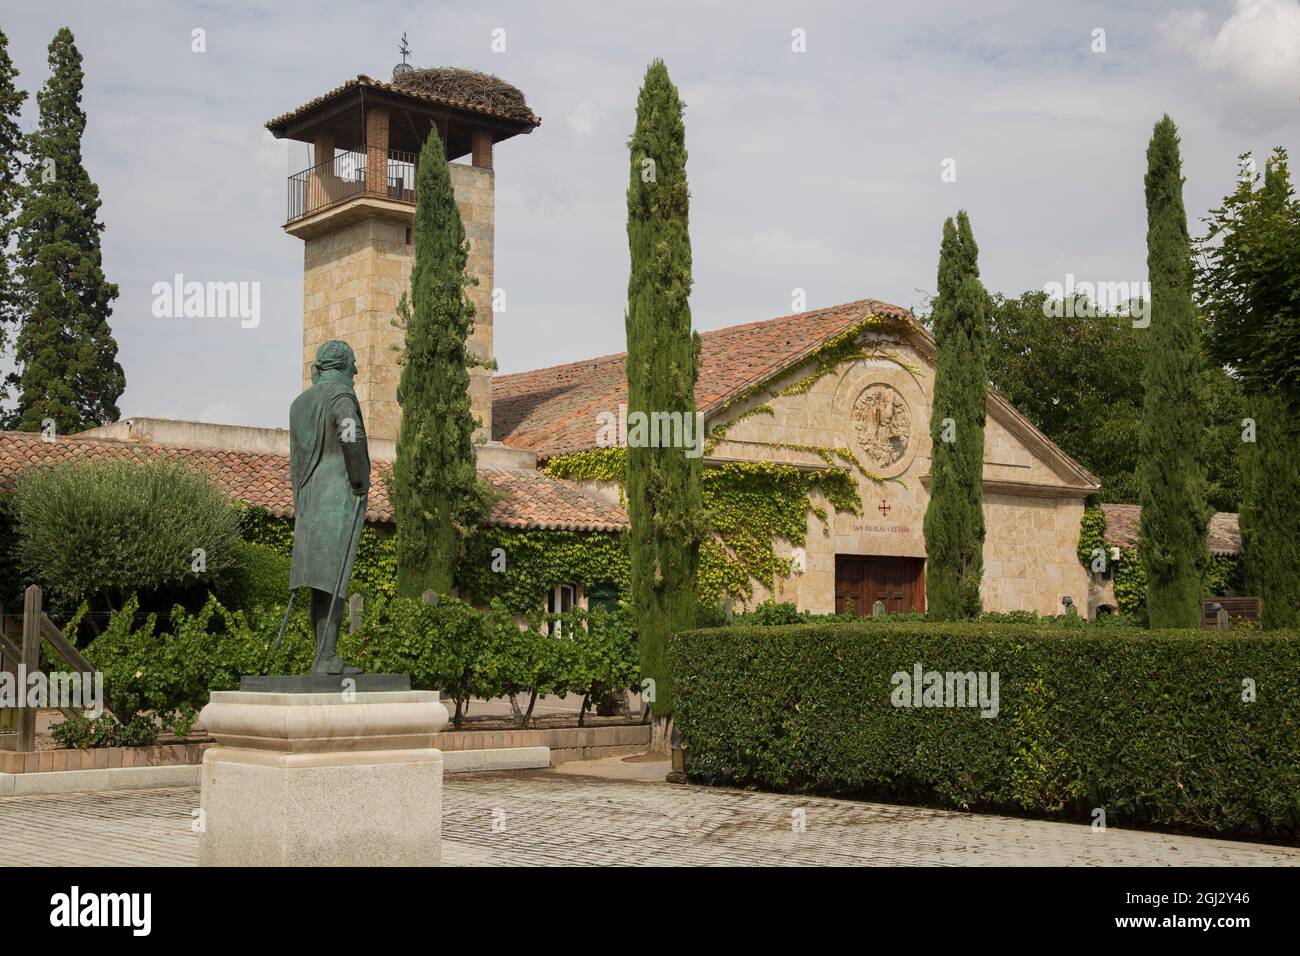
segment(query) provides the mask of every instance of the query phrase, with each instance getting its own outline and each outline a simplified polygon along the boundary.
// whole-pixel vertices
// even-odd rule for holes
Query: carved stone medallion
[[[898,462],[906,452],[911,438],[912,422],[910,409],[900,393],[891,386],[883,383],[868,385],[859,395],[853,407],[853,423],[858,440],[868,459],[876,468],[884,470]]]

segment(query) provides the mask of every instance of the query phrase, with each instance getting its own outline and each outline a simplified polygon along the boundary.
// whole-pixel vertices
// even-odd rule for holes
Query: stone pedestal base
[[[436,692],[415,691],[339,694],[215,692],[199,718],[218,745],[205,752],[201,774],[200,866],[426,866],[440,863],[442,755],[433,745],[434,735],[447,725],[448,715]]]

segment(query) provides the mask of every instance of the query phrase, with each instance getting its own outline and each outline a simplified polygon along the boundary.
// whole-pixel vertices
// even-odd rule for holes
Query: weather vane
[[[403,57],[402,62],[394,67],[393,72],[394,79],[406,73],[410,72],[413,68],[407,61],[410,51],[406,32],[404,31],[402,35],[399,51]]]

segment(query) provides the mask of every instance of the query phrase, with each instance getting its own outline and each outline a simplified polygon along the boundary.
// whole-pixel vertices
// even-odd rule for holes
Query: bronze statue
[[[312,385],[293,401],[290,411],[290,464],[295,513],[294,543],[290,579],[291,592],[301,587],[311,587],[311,609],[317,647],[311,673],[327,675],[355,675],[363,672],[346,664],[337,653],[342,608],[363,525],[369,487],[370,463],[361,411],[352,384],[357,371],[354,353],[346,342],[331,339],[319,348],[311,370]]]

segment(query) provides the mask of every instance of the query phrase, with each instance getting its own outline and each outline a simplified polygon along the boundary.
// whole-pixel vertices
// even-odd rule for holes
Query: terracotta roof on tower
[[[99,438],[64,437],[47,443],[38,433],[0,432],[0,493],[12,491],[19,474],[31,467],[76,460],[172,460],[205,472],[233,499],[264,508],[276,517],[293,517],[288,455],[192,448]],[[626,511],[573,482],[550,478],[540,472],[482,468],[478,473],[502,495],[488,522],[498,527],[617,531],[628,524]],[[390,523],[395,519],[379,463],[372,463],[370,496],[366,517],[369,522]]]
[[[1124,548],[1137,548],[1139,537],[1141,506],[1132,504],[1105,503],[1100,506],[1106,521],[1105,541],[1111,545]],[[1207,546],[1214,556],[1232,557],[1238,554],[1241,540],[1237,514],[1217,512],[1211,518],[1207,532]]]
[[[616,410],[626,399],[626,352],[563,365],[493,377],[493,438],[511,446],[535,450],[541,458],[592,448],[596,445],[597,413]],[[862,300],[841,305],[702,333],[699,375],[695,393],[697,409],[709,414],[753,386],[794,365],[828,340],[873,316],[907,322],[912,321],[909,310],[874,300]]]
[[[476,96],[472,98],[463,98],[467,94],[453,95],[431,91],[437,87],[417,88],[413,89],[374,79],[364,74],[360,74],[329,91],[290,111],[266,122],[265,127],[272,131],[290,122],[302,114],[356,87],[365,87],[403,95],[434,104],[468,110],[486,115],[528,124],[535,127],[541,125],[541,118],[532,113],[528,107],[515,102],[512,98]]]

